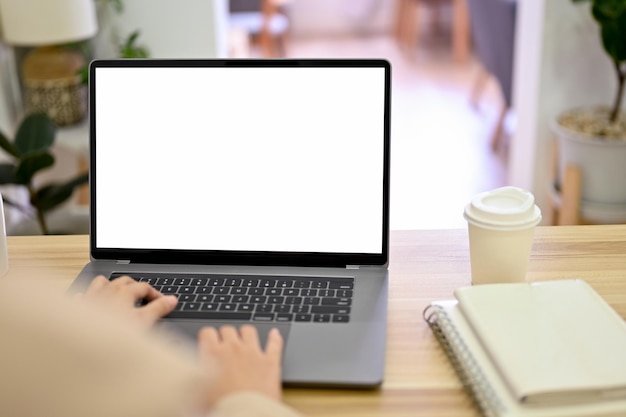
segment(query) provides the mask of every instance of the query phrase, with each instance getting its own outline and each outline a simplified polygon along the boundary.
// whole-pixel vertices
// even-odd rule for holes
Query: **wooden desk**
[[[396,231],[391,234],[390,288],[388,346],[385,381],[381,389],[372,391],[288,389],[285,393],[285,401],[309,416],[365,417],[372,416],[442,416],[459,417],[479,415],[464,392],[452,369],[429,329],[421,317],[422,311],[431,300],[451,298],[454,288],[471,283],[467,234],[465,230],[447,230],[443,231]],[[541,227],[537,229],[528,276],[531,281],[579,277],[587,280],[618,312],[622,317],[626,317],[626,225],[611,226],[579,226]],[[43,237],[9,237],[10,272],[8,279],[18,279],[25,274],[41,276],[58,284],[60,290],[66,288],[88,260],[88,240],[86,236],[47,236]]]

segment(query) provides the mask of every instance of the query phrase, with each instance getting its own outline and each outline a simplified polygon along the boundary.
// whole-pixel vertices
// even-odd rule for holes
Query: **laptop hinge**
[[[121,264],[123,265],[130,264],[130,260],[118,260],[117,259],[116,264]]]
[[[358,265],[348,265],[347,264],[346,269],[353,270],[357,270],[361,267]]]

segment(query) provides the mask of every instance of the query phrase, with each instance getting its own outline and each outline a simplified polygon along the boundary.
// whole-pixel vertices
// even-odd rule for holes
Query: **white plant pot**
[[[580,219],[582,219],[584,223],[599,224],[622,224],[626,223],[626,205],[622,204],[604,204],[591,202],[583,200],[580,202],[579,213]],[[560,193],[553,184],[549,189],[550,197],[556,204],[556,206],[561,206],[562,202],[562,197]]]
[[[581,173],[581,192],[582,206],[585,202],[608,208],[612,207],[617,210],[623,211],[626,206],[626,140],[614,140],[598,137],[590,137],[575,133],[560,126],[557,121],[553,119],[552,128],[559,140],[559,180],[561,184],[566,165],[572,164],[578,167]]]

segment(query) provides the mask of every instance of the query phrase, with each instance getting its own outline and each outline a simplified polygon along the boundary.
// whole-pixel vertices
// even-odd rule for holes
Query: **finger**
[[[268,334],[265,351],[268,356],[272,357],[280,362],[281,357],[284,344],[284,341],[282,336],[277,328],[272,328]]]
[[[113,279],[115,280],[110,281],[117,286],[123,286],[131,284],[138,282],[129,276],[122,276],[117,278]]]
[[[239,343],[240,338],[239,334],[237,330],[234,326],[224,326],[220,328],[220,333],[221,339],[224,343],[229,344]]]
[[[102,275],[97,275],[91,282],[86,291],[87,294],[92,294],[99,291],[100,290],[105,287],[109,284],[109,280],[105,277]]]
[[[145,282],[133,282],[133,285],[128,285],[124,287],[124,292],[134,298],[134,300],[144,299],[148,299],[149,295],[154,295],[154,291],[156,291],[151,285]],[[160,294],[156,297],[151,297],[154,299],[160,297]]]
[[[199,344],[203,346],[214,346],[220,343],[220,337],[218,332],[216,328],[212,327],[203,327],[198,334]]]
[[[205,327],[201,329],[198,335],[198,341],[200,357],[202,359],[206,359],[210,358],[212,353],[216,350],[220,343],[220,337],[217,329],[213,327]]]
[[[173,311],[178,301],[176,296],[163,296],[158,298],[139,308],[140,311],[144,320],[147,320],[151,324]]]
[[[257,330],[254,326],[248,325],[243,325],[239,330],[241,337],[242,341],[246,344],[254,347],[261,351],[259,336]]]
[[[143,298],[147,301],[155,300],[159,298],[164,296],[164,294],[157,290],[149,284],[146,283],[149,287],[146,294]]]

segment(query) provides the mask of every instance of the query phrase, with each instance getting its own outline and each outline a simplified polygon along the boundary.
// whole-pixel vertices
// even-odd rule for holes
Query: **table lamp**
[[[78,72],[85,64],[85,59],[79,51],[61,45],[67,43],[87,40],[97,33],[97,20],[94,0],[0,0],[0,22],[2,26],[3,40],[10,45],[20,47],[36,47],[26,54],[22,62],[21,69],[25,111],[29,113],[34,112],[46,112],[58,126],[75,124],[84,118],[86,111],[86,89]]]

